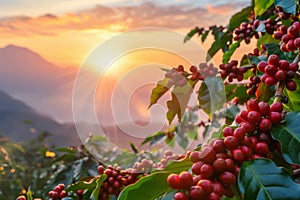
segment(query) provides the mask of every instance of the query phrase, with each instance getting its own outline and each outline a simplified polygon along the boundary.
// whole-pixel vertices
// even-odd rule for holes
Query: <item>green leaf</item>
[[[161,171],[153,173],[151,175],[144,177],[140,179],[134,184],[128,186],[123,189],[118,198],[118,200],[142,200],[140,199],[147,200],[152,200],[162,195],[170,188],[167,182],[167,178],[171,172],[164,171]]]
[[[267,102],[274,96],[275,92],[275,88],[271,86],[271,87],[266,85],[263,83],[259,83],[259,85],[256,92],[256,96],[258,100],[259,101],[263,101]]]
[[[226,124],[231,124],[235,119],[235,117],[239,114],[240,110],[239,106],[235,105],[236,104],[231,104],[230,106],[226,108]]]
[[[273,6],[274,0],[255,0],[254,3],[254,7],[255,17],[262,15],[272,4]]]
[[[270,132],[274,138],[280,141],[282,150],[283,156],[287,162],[292,163],[300,164],[300,156],[299,151],[300,153],[300,128],[299,123],[300,125],[300,113],[298,112],[292,112],[287,114],[285,118],[284,123],[278,126],[272,128]]]
[[[153,104],[157,103],[158,99],[164,95],[169,89],[169,84],[168,86],[169,79],[165,78],[166,79],[161,80],[157,83],[156,87],[152,89],[150,100],[150,102],[149,109]]]
[[[222,62],[224,63],[228,63],[231,57],[235,51],[240,45],[240,41],[238,41],[234,43],[229,46],[229,50],[223,54],[223,57]]]
[[[99,192],[101,187],[103,183],[107,177],[105,176],[101,176],[97,178],[96,179],[96,186],[91,195],[92,198],[89,199],[93,200],[98,200]]]
[[[212,115],[218,110],[222,108],[226,102],[226,98],[225,87],[224,87],[222,79],[218,77],[209,77],[204,80],[201,85],[198,92],[198,96],[199,104],[200,106],[207,115],[212,119]]]
[[[300,77],[298,74],[293,80],[296,82],[297,88],[295,91],[290,91],[285,88],[284,92],[288,98],[289,102],[288,101],[288,105],[291,110],[299,112],[300,110]]]
[[[197,27],[196,27],[190,31],[186,36],[184,39],[184,43],[188,41],[197,33],[198,33],[199,28]]]
[[[208,30],[204,32],[201,37],[201,41],[204,42],[206,39],[208,35],[209,31],[210,30]]]
[[[163,170],[166,171],[173,173],[177,173],[178,174],[183,171],[188,171],[188,170],[192,165],[193,164],[190,160],[189,157],[185,157],[184,159],[178,160],[173,161],[167,164],[166,168]]]
[[[280,49],[280,45],[277,43],[269,43],[264,45],[266,46],[268,53],[268,55],[274,54],[278,55],[279,59],[281,60],[286,59],[284,54]]]
[[[221,37],[217,40],[215,40],[211,46],[208,51],[208,54],[206,60],[209,61],[220,49],[224,49],[228,48],[228,44],[227,43],[232,41],[232,35],[228,34],[228,32],[224,33],[223,33]]]
[[[167,102],[168,111],[167,114],[167,118],[169,122],[170,125],[177,114],[178,120],[180,122],[185,110],[191,95],[194,87],[197,82],[189,80],[187,84],[186,85],[182,87],[176,86],[172,92],[172,99]]]
[[[295,199],[300,199],[300,186],[295,182],[291,178],[284,170],[276,166],[275,163],[268,159],[254,159],[256,160],[244,162],[241,167],[238,177],[238,186],[239,190],[243,196],[245,200],[272,200]]]
[[[236,97],[238,97],[239,100],[238,100],[240,104],[242,104],[248,101],[251,97],[246,93],[247,89],[247,87],[243,85],[233,84],[229,84],[225,86],[226,93],[227,97],[227,101],[229,101],[235,98]]]
[[[236,28],[239,27],[242,22],[247,21],[250,16],[250,14],[252,10],[252,6],[251,6],[244,8],[244,9],[237,13],[232,16],[229,23],[229,30],[232,31]]]
[[[150,145],[152,145],[159,141],[166,136],[166,133],[161,131],[157,132],[152,135],[147,137],[141,144],[143,145],[149,142],[150,142]]]
[[[279,6],[282,7],[285,12],[290,13],[294,15],[296,14],[296,9],[297,3],[296,5],[296,0],[275,0],[274,3],[275,6]]]
[[[273,35],[267,34],[266,34],[262,36],[257,40],[257,48],[261,49],[261,46],[262,44],[275,43],[278,41],[276,40],[271,36]]]

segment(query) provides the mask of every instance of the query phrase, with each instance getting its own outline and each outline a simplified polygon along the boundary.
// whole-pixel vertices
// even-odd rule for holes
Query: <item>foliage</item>
[[[207,63],[201,63],[198,68],[192,65],[187,72],[182,65],[167,71],[165,78],[158,82],[150,97],[150,107],[167,93],[171,92],[171,99],[166,102],[168,110],[166,114],[170,127],[165,131],[161,131],[147,137],[141,145],[148,144],[153,145],[164,140],[171,148],[177,143],[185,150],[191,140],[199,143],[195,150],[173,158],[174,162],[165,159],[163,167],[159,167],[149,159],[126,158],[128,154],[116,156],[115,163],[123,159],[130,166],[135,161],[139,161],[122,176],[122,170],[107,166],[108,171],[103,171],[103,166],[98,167],[98,175],[87,169],[95,169],[96,164],[84,149],[58,149],[54,151],[44,147],[32,149],[6,141],[0,144],[5,170],[16,169],[16,173],[2,174],[2,183],[10,182],[15,188],[3,184],[2,195],[6,197],[8,191],[18,193],[17,191],[30,186],[34,196],[45,197],[41,194],[59,183],[63,183],[67,186],[66,191],[70,192],[68,199],[117,199],[122,200],[131,199],[173,199],[180,195],[187,199],[208,199],[213,196],[224,199],[299,199],[299,172],[300,166],[299,150],[300,141],[298,124],[300,119],[299,111],[300,87],[299,57],[300,38],[299,6],[295,0],[254,0],[252,5],[233,15],[227,26],[212,26],[208,29],[196,27],[189,32],[184,40],[185,43],[197,34],[204,43],[210,33],[215,38],[208,50]],[[240,62],[230,59],[239,47],[252,42],[256,49],[242,56]],[[36,161],[36,156],[26,158],[25,153],[29,151],[37,153],[40,148],[43,155],[58,155],[52,158],[42,158]],[[221,49],[223,53],[222,62],[218,67],[208,62]],[[198,100],[197,105],[189,105],[191,94],[197,94]],[[218,185],[225,191],[214,191],[213,186]],[[27,185],[19,185],[26,180],[33,180]],[[33,162],[41,163],[36,167],[29,166]],[[136,154],[139,150],[132,144],[132,148]],[[203,139],[209,138],[208,144],[203,144]],[[201,119],[197,116],[197,112],[203,112]],[[225,159],[233,164],[225,166]],[[124,179],[133,181],[129,186]],[[194,198],[195,193],[202,197]],[[177,118],[177,124],[171,125]],[[113,176],[111,170],[117,174]],[[79,180],[82,176],[89,176]],[[21,155],[16,157],[11,155]]]

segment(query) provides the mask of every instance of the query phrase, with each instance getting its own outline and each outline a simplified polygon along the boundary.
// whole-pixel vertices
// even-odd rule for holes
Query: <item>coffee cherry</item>
[[[283,110],[283,106],[282,103],[278,102],[274,102],[270,107],[270,111],[275,112],[279,112],[280,114]]]
[[[261,101],[263,102],[259,102],[259,113],[263,116],[268,116],[270,111],[270,105],[269,107],[268,103]]]
[[[221,198],[219,195],[213,192],[209,195],[209,196],[208,200],[220,200]]]
[[[216,153],[223,153],[225,152],[225,148],[224,141],[220,139],[218,139],[213,142],[213,146],[212,146]]]
[[[213,163],[213,161],[214,161],[216,157],[216,153],[212,147],[208,146],[204,146],[201,150],[200,154],[199,155],[200,160],[208,163],[209,164]]]
[[[239,143],[239,141],[236,137],[232,136],[229,136],[225,138],[224,141],[225,146],[229,149],[234,149],[238,147]]]
[[[178,175],[176,174],[170,174],[167,179],[167,181],[170,187],[174,189],[180,189],[181,187],[180,179]]]
[[[212,193],[214,189],[213,184],[210,180],[206,179],[201,179],[197,184],[197,185],[202,187],[204,192],[206,195]]]
[[[189,157],[192,162],[195,163],[200,161],[200,156],[199,158],[200,154],[198,151],[193,151],[190,155],[190,157]]]
[[[268,60],[268,64],[271,65],[277,66],[279,62],[279,57],[277,55],[273,54],[269,56]]]
[[[242,140],[244,137],[246,133],[244,128],[240,127],[236,128],[233,134],[233,136],[240,140]],[[256,111],[252,111],[250,112],[254,112]]]
[[[193,174],[200,175],[201,171],[201,168],[204,163],[205,162],[200,161],[195,163],[194,163],[191,168],[191,169],[193,173]]]
[[[203,199],[205,197],[205,193],[202,187],[198,185],[194,186],[192,186],[189,192],[189,194],[192,200],[196,200]]]
[[[230,172],[226,171],[224,172],[223,173],[219,175],[219,179],[221,183],[229,185],[234,184],[236,182],[236,178],[234,174]]]
[[[214,190],[212,191],[220,196],[224,196],[223,195],[225,191],[224,192],[224,187],[219,181],[215,181],[214,183],[213,181],[213,184]]]
[[[254,152],[260,155],[266,155],[269,151],[268,145],[264,142],[259,142],[255,145],[254,150]]]
[[[251,111],[249,112],[247,117],[249,122],[253,124],[257,123],[257,122],[261,121],[261,114],[257,111]]]
[[[292,80],[288,80],[286,83],[286,88],[291,91],[294,91],[298,88],[297,87],[296,83]]]
[[[251,111],[259,111],[258,101],[254,99],[250,99],[247,104],[248,110]]]
[[[180,173],[179,176],[180,188],[185,189],[189,189],[193,184],[193,178],[191,174],[188,172],[184,171]],[[203,165],[201,168],[202,170]]]
[[[201,166],[200,173],[203,178],[210,179],[214,172],[213,167],[211,165],[207,164],[204,164]]]
[[[280,123],[282,120],[282,115],[280,113],[276,112],[270,112],[269,119],[271,120],[272,124],[276,125],[280,124]]]
[[[25,196],[23,195],[19,196],[15,199],[18,200],[27,200]]]
[[[245,156],[242,150],[238,149],[234,149],[233,152],[233,157],[236,161],[240,162],[244,161],[245,157]]]
[[[268,119],[262,119],[259,125],[260,130],[265,131],[265,132],[270,130],[272,126],[272,122]]]
[[[213,164],[212,166],[214,171],[218,173],[222,172],[226,170],[226,163],[224,158],[217,158],[213,163]]]
[[[182,192],[179,192],[174,195],[174,200],[188,200],[189,199],[188,195]]]

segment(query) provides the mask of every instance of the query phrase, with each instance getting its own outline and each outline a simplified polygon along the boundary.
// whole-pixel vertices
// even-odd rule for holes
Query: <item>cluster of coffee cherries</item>
[[[169,163],[173,161],[182,159],[185,156],[183,155],[173,153],[171,150],[167,150],[164,152],[164,156],[158,163],[154,163],[153,166],[155,168],[160,169],[164,169],[167,165]]]
[[[246,44],[249,44],[251,41],[251,39],[253,36],[258,39],[259,37],[259,36],[255,29],[259,26],[260,22],[260,21],[255,19],[254,12],[251,12],[250,19],[249,23],[243,22],[239,25],[241,26],[237,28],[234,30],[235,37],[234,35],[234,40],[236,41],[240,40],[244,40]]]
[[[208,63],[200,63],[198,68],[195,66],[191,66],[190,69],[191,74],[190,79],[194,81],[195,80],[203,80],[208,77],[215,77],[218,72],[217,67],[216,69],[212,63],[206,64]]]
[[[165,77],[170,79],[169,81],[169,85],[173,85],[181,87],[185,85],[186,85],[187,81],[186,76],[186,72],[185,74],[184,67],[181,65],[179,65],[179,66],[168,71],[167,72],[165,75]]]
[[[265,102],[259,102],[254,99],[250,99],[247,104],[248,109],[243,111],[237,116],[236,120],[240,125],[236,128],[229,126],[225,127],[222,132],[224,139],[213,138],[209,143],[202,146],[201,151],[194,151],[190,153],[189,157],[193,164],[191,168],[191,172],[184,171],[179,174],[170,174],[167,179],[169,186],[177,191],[174,196],[174,200],[218,200],[225,196],[231,199],[234,195],[232,185],[236,183],[241,164],[245,161],[263,157],[268,158],[272,158],[272,154],[269,145],[274,142],[268,131],[271,129],[272,125],[279,124],[282,119],[281,113],[283,109],[282,103],[276,102],[270,106]]]
[[[113,195],[118,196],[121,191],[124,187],[128,185],[133,184],[142,176],[143,176],[143,173],[139,173],[136,169],[129,169],[123,170],[118,166],[110,166],[110,165],[105,168],[104,166],[100,165],[98,167],[98,171],[99,175],[106,174],[107,176],[106,180],[103,183],[100,189],[99,193],[99,197],[98,199],[104,200],[108,200],[110,195]]]
[[[235,120],[246,133],[251,134],[256,134],[260,132],[268,132],[272,127],[272,125],[278,125],[281,121],[283,117],[281,113],[282,113],[283,107],[282,103],[278,102],[273,103],[270,107],[267,102],[262,102],[264,101],[258,103],[258,101],[254,99],[250,99],[247,104],[247,110],[240,111],[242,112],[236,116]]]
[[[249,78],[250,82],[250,83],[247,84],[248,89],[247,90],[247,94],[250,95],[254,95],[258,87],[260,82],[261,82],[261,80],[259,76],[252,76]]]
[[[269,18],[268,19],[264,21],[265,28],[267,33],[271,35],[278,29],[278,25],[276,21],[272,20]]]
[[[275,85],[278,81],[285,81],[286,87],[288,90],[292,91],[296,90],[297,86],[295,82],[292,80],[295,76],[295,74],[298,70],[299,67],[297,63],[289,63],[288,61],[284,60],[279,60],[278,56],[274,54],[270,55],[267,62],[266,61],[262,61],[258,63],[257,68],[259,71],[264,73],[264,74],[261,78],[262,82],[269,86]]]
[[[300,27],[300,22],[296,21],[292,24],[292,25],[288,27],[284,25],[280,26],[277,30],[273,35],[274,38],[280,40],[281,40],[282,43],[280,49],[285,52],[292,52],[300,48],[300,39],[299,35]]]
[[[221,77],[224,79],[227,77],[228,77],[228,81],[231,82],[235,79],[239,80],[237,81],[242,81],[244,78],[244,73],[247,72],[248,68],[244,67],[238,67],[238,62],[237,60],[233,60],[226,64],[223,64],[225,63],[219,65]]]
[[[64,198],[68,196],[68,192],[65,191],[64,188],[65,190],[65,185],[61,183],[62,184],[57,184],[59,185],[55,186],[53,190],[48,192],[48,197],[49,195],[50,199],[55,200],[59,200]]]
[[[278,12],[279,17],[283,20],[286,20],[290,18],[292,16],[288,13],[284,12],[283,8],[279,6],[277,7],[276,8],[276,9]]]

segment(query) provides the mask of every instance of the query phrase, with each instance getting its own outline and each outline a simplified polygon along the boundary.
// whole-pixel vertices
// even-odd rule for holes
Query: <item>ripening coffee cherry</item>
[[[260,155],[266,155],[269,151],[268,145],[264,142],[259,142],[255,145],[254,150],[254,152]]]
[[[197,185],[202,187],[204,192],[206,195],[212,193],[214,189],[212,181],[207,179],[204,179],[200,180],[197,184]]]
[[[286,71],[280,70],[278,70],[275,75],[276,79],[280,81],[285,80],[286,76]]]
[[[268,103],[261,101],[263,102],[259,102],[259,113],[263,116],[268,116],[270,111],[270,107]]]
[[[18,200],[26,200],[26,197],[23,195],[19,196],[15,199]]]
[[[246,133],[245,129],[241,127],[239,127],[235,129],[233,135],[235,137],[240,140],[242,140],[244,137]],[[255,111],[250,111],[253,112],[257,112]]]
[[[197,185],[196,186],[192,186],[189,192],[189,194],[192,200],[197,200],[204,199],[205,195],[205,193],[202,187]]]
[[[250,99],[247,103],[248,110],[251,111],[259,111],[258,101],[254,99]]]
[[[174,200],[188,200],[189,199],[188,195],[182,192],[177,192],[174,196]]]
[[[258,63],[257,68],[259,71],[265,73],[265,67],[269,64],[267,62],[263,61],[262,61]]]
[[[268,64],[272,65],[277,66],[279,62],[279,57],[277,55],[273,54],[269,56],[268,60]]]
[[[214,146],[212,146],[216,153],[223,153],[225,152],[225,148],[226,148],[224,144],[224,141],[220,139],[218,139],[214,141],[212,145]]]
[[[213,192],[219,195],[219,196],[223,196],[224,192],[224,186],[218,181],[214,181],[213,184],[214,188]]]
[[[283,110],[283,106],[281,102],[274,102],[270,107],[270,111],[273,112],[277,112],[281,113]]]
[[[200,174],[203,178],[210,179],[214,172],[214,170],[212,166],[208,164],[204,164],[202,166],[201,165]]]
[[[220,200],[221,198],[219,195],[213,192],[211,193],[210,194],[208,198],[208,200]]]
[[[259,125],[259,127],[261,131],[265,131],[266,132],[270,130],[272,126],[272,122],[268,119],[262,119]]]
[[[244,161],[245,157],[245,156],[244,152],[240,149],[233,149],[232,154],[233,152],[233,157],[236,161],[240,162]]]
[[[291,91],[294,91],[298,88],[297,87],[296,83],[292,80],[288,80],[286,83],[286,88]]]
[[[234,129],[232,127],[228,126],[224,128],[222,132],[222,133],[224,137],[231,136],[233,135]]]
[[[200,160],[205,162],[209,164],[212,164],[216,157],[216,153],[214,149],[210,146],[206,145],[208,146],[203,146],[199,154],[199,156]]]
[[[251,111],[249,112],[247,117],[249,122],[253,124],[254,124],[261,121],[261,114],[257,111]]]
[[[170,187],[174,189],[180,189],[181,187],[179,175],[175,174],[170,174],[167,179],[167,181]]]
[[[229,185],[234,184],[236,181],[236,177],[233,173],[227,171],[223,172],[223,173],[219,175],[219,179],[221,183]]]
[[[240,143],[238,139],[239,138],[237,138],[233,136],[229,136],[224,139],[224,143],[228,150],[229,148],[229,150],[237,148]]]
[[[273,76],[270,76],[266,77],[266,78],[264,82],[267,86],[272,86],[276,84],[277,82],[277,81]]]
[[[289,65],[290,65],[288,61],[284,60],[280,60],[279,63],[279,69],[284,71],[288,71],[289,69]]]
[[[277,112],[270,112],[269,119],[271,120],[272,124],[276,125],[280,124],[281,120],[282,122],[282,117],[281,113]]]
[[[185,189],[189,189],[193,184],[193,179],[192,175],[188,172],[186,171],[184,171],[180,173],[179,176],[180,188]],[[203,165],[201,168],[202,170]]]
[[[201,168],[204,163],[205,162],[200,161],[195,163],[194,163],[191,168],[191,169],[193,173],[193,174],[198,175],[200,175],[201,171]]]
[[[222,172],[226,170],[226,166],[225,159],[223,158],[217,158],[213,163],[212,168],[213,166],[214,171],[218,173]]]
[[[191,152],[191,153],[189,157],[192,162],[195,163],[200,161],[200,156],[199,158],[200,154],[198,151],[195,151]]]

